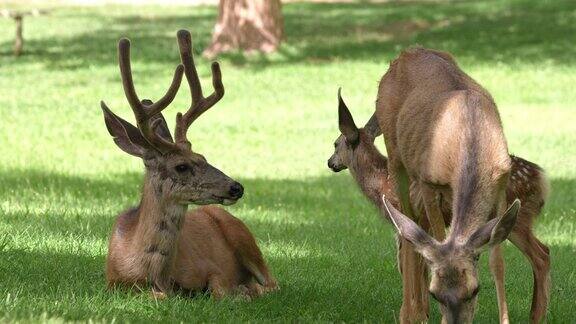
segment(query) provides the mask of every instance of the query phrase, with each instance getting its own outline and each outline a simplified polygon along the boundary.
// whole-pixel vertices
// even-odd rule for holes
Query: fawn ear
[[[105,123],[109,133],[113,138],[117,146],[125,152],[132,155],[142,158],[147,150],[155,150],[144,138],[140,132],[139,129],[115,114],[109,109],[103,101],[101,101],[101,105],[104,115]]]
[[[398,211],[384,196],[382,196],[383,204],[388,215],[399,235],[413,244],[417,252],[421,254],[425,258],[431,261],[433,260],[437,250],[438,242],[407,216]]]
[[[354,144],[358,143],[359,137],[359,132],[357,127],[355,124],[351,114],[349,110],[341,96],[341,87],[338,91],[338,95],[339,105],[338,109],[339,117],[339,129],[346,139],[347,143]]]
[[[480,250],[486,247],[490,247],[501,243],[508,238],[516,222],[517,216],[521,205],[520,200],[516,199],[508,208],[504,214],[504,215],[499,218],[495,218],[491,220],[474,232],[468,240],[466,245],[473,250]]]
[[[375,138],[382,134],[382,132],[375,113],[374,113],[364,127],[365,132],[370,136],[374,138]]]

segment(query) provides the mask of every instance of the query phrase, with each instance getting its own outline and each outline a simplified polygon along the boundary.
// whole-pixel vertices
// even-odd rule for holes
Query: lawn
[[[334,174],[325,166],[337,134],[336,92],[340,85],[357,122],[366,121],[374,108],[378,80],[401,49],[414,43],[452,52],[465,71],[490,90],[499,106],[511,152],[544,166],[550,178],[553,192],[536,226],[537,235],[552,248],[552,282],[549,323],[568,323],[576,314],[576,109],[576,1],[446,1],[375,3],[360,1],[349,3],[290,3],[285,5],[286,43],[279,53],[268,56],[229,55],[220,59],[227,94],[219,105],[196,122],[189,132],[195,150],[204,154],[210,162],[245,184],[245,198],[227,209],[246,222],[253,231],[282,290],[249,303],[233,300],[215,301],[203,296],[192,299],[177,297],[157,302],[143,294],[106,290],[103,271],[108,238],[116,214],[138,202],[143,168],[141,161],[117,150],[104,125],[99,103],[103,98],[115,112],[133,121],[121,87],[116,58],[116,41],[123,36],[131,38],[135,84],[141,97],[159,98],[167,87],[179,58],[174,34],[181,28],[191,29],[197,53],[207,46],[216,13],[213,7],[59,7],[46,15],[25,20],[26,54],[18,59],[11,56],[13,23],[7,19],[0,20],[0,304],[0,321],[185,321],[339,321],[394,321],[400,307],[401,283],[397,271],[392,227],[380,220],[374,208],[361,195],[347,172]],[[512,323],[527,323],[531,299],[532,275],[528,263],[509,242],[505,246],[507,265],[506,283]],[[496,323],[498,309],[485,254],[481,261],[481,288],[477,323]],[[189,105],[189,95],[184,87],[166,113],[172,126],[175,114]],[[204,85],[209,86],[209,61],[196,59]],[[439,321],[437,306],[431,305],[432,323]]]

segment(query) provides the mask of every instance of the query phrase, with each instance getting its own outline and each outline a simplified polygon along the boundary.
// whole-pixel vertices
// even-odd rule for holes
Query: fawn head
[[[356,157],[374,146],[374,140],[380,133],[380,129],[375,115],[372,116],[362,130],[357,127],[349,110],[341,96],[341,91],[339,88],[338,95],[339,104],[338,108],[339,120],[339,129],[341,134],[334,143],[334,152],[328,161],[328,167],[335,172],[339,172],[350,167],[353,161]]]
[[[212,65],[212,81],[215,92],[204,98],[192,55],[191,35],[188,31],[180,30],[177,35],[182,63],[176,68],[172,82],[166,94],[155,103],[149,100],[140,100],[137,96],[132,78],[130,59],[130,43],[128,39],[120,39],[118,46],[119,66],[125,95],[135,115],[137,128],[112,112],[102,100],[101,104],[107,128],[117,146],[125,152],[143,159],[147,174],[156,194],[179,204],[207,204],[216,203],[228,205],[236,202],[243,194],[243,186],[208,163],[202,155],[192,150],[191,143],[187,140],[186,133],[193,121],[223,98],[224,92],[219,65],[215,61]],[[173,101],[181,82],[184,73],[192,95],[192,102],[185,114],[178,113],[176,119],[175,138],[173,139],[161,112]]]
[[[383,200],[386,211],[400,235],[413,244],[416,251],[422,255],[429,265],[431,276],[429,290],[433,298],[439,302],[441,311],[448,323],[471,323],[475,312],[479,287],[478,272],[477,267],[480,254],[487,248],[497,245],[506,240],[514,225],[520,206],[520,202],[517,198],[501,217],[492,219],[482,226],[469,236],[464,243],[450,238],[443,242],[439,242],[429,235],[413,221],[399,211],[383,196]]]

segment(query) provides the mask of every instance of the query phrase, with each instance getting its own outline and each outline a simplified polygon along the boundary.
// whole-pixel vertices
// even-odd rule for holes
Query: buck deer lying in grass
[[[176,69],[172,83],[165,96],[155,103],[148,100],[140,101],[134,88],[130,64],[130,42],[126,39],[121,39],[118,46],[120,71],[126,97],[135,115],[138,128],[116,115],[102,102],[106,125],[116,144],[125,152],[143,159],[146,171],[141,202],[139,206],[118,216],[109,243],[106,278],[109,286],[123,285],[140,286],[150,283],[155,296],[164,297],[176,289],[191,292],[207,290],[217,299],[235,291],[251,298],[276,287],[276,282],[269,272],[252,234],[242,222],[221,208],[214,206],[206,206],[187,213],[188,204],[204,205],[213,203],[229,205],[234,203],[243,196],[243,187],[207,162],[203,156],[193,151],[186,137],[187,130],[195,119],[219,101],[224,93],[219,65],[213,62],[212,73],[215,92],[204,98],[193,60],[190,32],[181,30],[177,33],[182,63]],[[192,95],[192,104],[185,114],[178,113],[174,141],[160,112],[172,102],[178,90],[184,72]]]
[[[549,297],[548,293],[550,284],[550,259],[548,247],[537,239],[533,231],[533,221],[539,215],[547,197],[548,189],[548,182],[544,172],[538,165],[515,156],[511,156],[512,164],[510,180],[506,188],[506,200],[510,204],[516,199],[522,201],[517,220],[508,239],[521,251],[531,264],[534,278],[531,316],[532,322],[541,322],[545,316]],[[384,217],[389,220],[384,207],[382,197],[384,195],[397,206],[398,202],[394,191],[395,185],[389,176],[386,157],[381,154],[373,142],[381,133],[378,123],[374,114],[362,130],[357,128],[348,109],[340,97],[340,129],[344,130],[351,129],[347,138],[341,134],[334,143],[335,151],[328,161],[329,168],[336,172],[348,169],[363,193],[381,212]],[[452,215],[450,201],[441,201],[442,212],[446,224],[450,223]],[[417,204],[420,214],[424,214],[424,208],[419,200],[416,186],[411,186],[410,191],[412,198]],[[425,309],[428,309],[426,297],[428,293],[426,289],[422,294]],[[429,224],[425,222],[422,227],[426,229]],[[443,199],[450,198],[446,195],[442,195]],[[418,267],[415,271],[424,271]]]

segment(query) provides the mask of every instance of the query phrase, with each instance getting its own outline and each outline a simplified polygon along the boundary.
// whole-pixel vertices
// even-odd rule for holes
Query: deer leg
[[[429,318],[429,291],[428,286],[427,265],[424,259],[421,255],[417,254],[417,266],[418,264],[417,274],[419,275],[420,289],[418,290],[420,294],[419,296],[420,304],[427,318]],[[428,232],[430,231],[430,225],[426,217],[420,217],[420,224],[421,228]]]
[[[490,269],[494,278],[495,283],[496,287],[500,319],[500,324],[508,324],[509,322],[508,309],[506,301],[504,281],[504,261],[501,248],[501,245],[497,245],[491,248],[489,264],[490,262]]]
[[[250,287],[247,285],[240,284],[232,289],[233,294],[236,299],[244,301],[251,301],[253,297],[254,297],[258,296],[254,294],[255,292],[252,287]]]
[[[260,296],[266,293],[267,291],[265,287],[254,281],[252,281],[246,284],[246,288],[248,289],[248,294],[251,298]]]
[[[402,288],[403,296],[402,303],[400,311],[399,318],[401,324],[410,324],[410,316],[412,312],[411,289],[410,290],[411,283],[407,275],[410,271],[408,262],[407,251],[407,245],[411,243],[402,238],[400,238],[399,251],[399,256],[398,258],[400,262],[399,267],[402,280]]]
[[[531,231],[530,227],[524,226],[516,226],[509,237],[510,241],[524,254],[531,264],[533,272],[533,295],[532,299],[530,323],[542,323],[545,319],[549,298],[550,276],[550,261],[549,248],[538,240]]]
[[[402,239],[400,247],[401,253],[401,271],[403,283],[403,301],[400,313],[400,323],[414,323],[427,321],[427,313],[423,308],[423,304],[418,297],[421,293],[420,285],[421,273],[418,272],[417,261],[418,263],[418,256],[411,243],[406,240]],[[410,180],[403,167],[395,168],[399,195],[402,211],[409,217],[417,222],[419,218],[414,213],[410,199]]]
[[[219,300],[230,294],[231,288],[228,281],[222,274],[218,273],[219,274],[214,274],[209,277],[208,282],[208,287],[211,295],[214,299]]]
[[[278,284],[276,282],[274,278],[273,280],[271,276],[270,275],[270,279],[263,285],[259,283],[254,279],[252,278],[245,286],[247,287],[250,297],[257,297],[274,291],[279,290]]]
[[[399,256],[400,262],[400,271],[403,283],[403,300],[400,312],[400,323],[419,323],[427,321],[427,313],[424,309],[422,300],[421,298],[423,281],[422,271],[418,264],[418,255],[410,242],[402,238],[401,240]]]
[[[444,222],[444,217],[440,205],[440,195],[432,188],[425,184],[421,184],[421,189],[425,210],[426,215],[430,226],[430,230],[433,237],[440,242],[444,241],[446,235],[445,231],[446,225]]]
[[[152,298],[156,300],[162,300],[167,298],[168,296],[166,293],[154,287],[153,286],[151,293]]]
[[[406,274],[411,278],[407,278],[411,284],[411,291],[412,309],[414,313],[413,322],[421,323],[426,322],[429,316],[428,291],[426,272],[426,265],[423,257],[416,253],[412,245],[410,243],[411,252],[412,254],[408,256],[412,271]],[[429,226],[426,217],[420,217],[421,224],[419,224],[424,230],[428,230]]]
[[[165,298],[173,293],[174,282],[171,276],[171,261],[166,261],[167,256],[157,253],[153,253],[151,257],[146,260],[148,267],[147,281],[152,284],[152,295],[157,299],[161,299]]]
[[[414,251],[412,251],[413,255],[412,256],[413,263],[412,267],[413,271],[411,272],[412,290],[413,295],[412,297],[415,320],[417,322],[426,322],[428,318],[428,293],[426,275],[425,268],[425,264],[423,258],[418,254]]]

